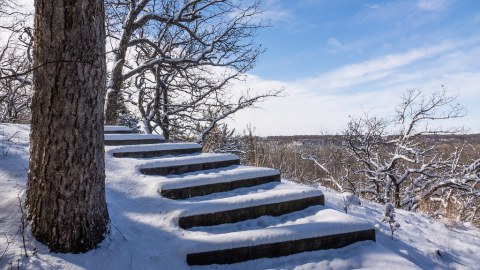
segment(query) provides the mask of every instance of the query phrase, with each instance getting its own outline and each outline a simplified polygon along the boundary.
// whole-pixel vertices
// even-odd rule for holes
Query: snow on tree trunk
[[[95,247],[104,238],[109,218],[105,198],[105,174],[104,153],[103,116],[105,81],[105,48],[104,5],[102,0],[36,0],[35,5],[35,54],[34,91],[32,107],[30,163],[27,196],[27,201],[33,234],[39,241],[48,245],[53,252],[85,252]]]

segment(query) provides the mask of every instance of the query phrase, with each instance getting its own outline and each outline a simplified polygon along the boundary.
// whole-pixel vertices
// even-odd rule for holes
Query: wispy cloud
[[[439,45],[430,47],[411,50],[405,53],[387,55],[363,62],[359,63],[351,64],[341,67],[330,72],[324,73],[316,77],[303,80],[303,84],[310,88],[320,90],[333,90],[341,88],[345,88],[361,84],[378,80],[388,76],[398,69],[414,63],[421,60],[433,57],[439,54],[453,49],[460,45],[456,42],[445,42]]]
[[[266,20],[272,23],[284,21],[289,21],[293,19],[294,18],[292,14],[289,10],[283,9],[269,9],[265,11],[260,15],[256,18],[259,19]]]
[[[364,4],[364,6],[370,9],[378,9],[380,6],[377,4]]]
[[[327,39],[326,44],[331,51],[335,51],[347,49],[347,46],[346,46],[342,43],[336,38],[335,37],[331,37]]]
[[[423,11],[438,12],[446,10],[450,5],[453,2],[450,0],[418,0],[416,4],[417,8]]]
[[[257,110],[248,110],[240,113],[230,124],[240,130],[248,124],[254,124],[257,134],[263,136],[277,134],[291,135],[298,134],[319,134],[325,130],[332,133],[339,132],[345,127],[349,115],[359,115],[366,111],[373,114],[388,116],[394,113],[393,107],[397,104],[406,89],[421,89],[429,93],[445,85],[451,94],[459,95],[459,102],[467,107],[470,113],[461,123],[474,132],[480,132],[480,125],[477,120],[480,110],[476,103],[480,98],[480,62],[476,57],[480,52],[480,42],[464,41],[459,43],[449,42],[436,46],[414,49],[404,53],[388,55],[363,62],[344,66],[333,71],[321,74],[314,78],[307,78],[291,82],[274,80],[264,80],[260,77],[253,75],[248,76],[247,83],[251,89],[264,90],[284,88],[287,96],[283,98],[271,99],[260,105],[263,109]],[[418,66],[418,62],[425,59],[429,59]],[[337,90],[343,87],[343,91]]]
[[[284,6],[280,1],[276,0],[267,0],[262,3],[264,7],[264,11],[259,18],[268,20],[273,23],[277,22],[288,21],[292,20],[294,17],[293,11],[287,7]]]

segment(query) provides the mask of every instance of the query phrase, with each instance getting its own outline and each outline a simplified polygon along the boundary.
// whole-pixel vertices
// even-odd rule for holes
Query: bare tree
[[[478,225],[480,225],[480,159],[477,159],[463,169],[463,176],[461,182],[465,187],[464,192],[462,192],[455,194],[455,201],[460,207],[459,219],[466,221],[473,222]],[[477,151],[477,157],[479,156]]]
[[[31,73],[26,72],[31,69],[32,55],[31,57],[32,38],[30,24],[30,14],[21,6],[15,2],[8,0],[0,0],[0,36],[6,37],[0,41],[0,122],[17,122],[24,123],[29,121],[30,117],[31,85]]]
[[[238,154],[241,158],[246,152],[246,150],[244,137],[237,134],[235,129],[229,129],[227,124],[219,124],[211,131],[204,141],[202,147],[203,151],[207,152],[228,153]]]
[[[465,155],[462,151],[466,149],[462,147],[457,152],[457,157],[450,171],[450,177],[444,179],[439,184],[441,186],[432,192],[429,198],[430,207],[433,208],[430,215],[438,217],[447,217],[452,219],[470,222],[480,226],[480,163],[478,151],[474,151],[476,159],[472,161],[471,157]]]
[[[199,143],[203,142],[209,133],[224,119],[245,108],[254,106],[266,98],[280,95],[280,91],[270,91],[254,96],[244,93],[237,97],[231,97],[228,85],[231,80],[236,80],[239,73],[228,76],[220,76],[198,67],[193,67],[188,70],[173,70],[167,75],[163,74],[160,67],[156,67],[152,73],[156,74],[153,80],[149,80],[148,74],[143,73],[135,78],[135,87],[127,88],[124,92],[128,94],[127,100],[138,108],[143,122],[143,129],[145,133],[162,132],[166,139],[181,140],[191,140],[194,136]]]
[[[329,183],[337,190],[341,192],[349,191],[353,193],[356,193],[355,186],[351,182],[350,175],[350,171],[346,163],[346,157],[344,157],[342,152],[339,148],[334,149],[327,147],[323,147],[323,151],[320,153],[313,153],[312,149],[305,149],[301,151],[301,158],[304,160],[310,161],[319,169],[323,172],[323,176],[319,180],[322,184],[326,185]],[[347,205],[347,202],[344,202],[344,205]]]
[[[448,96],[443,88],[428,97],[422,96],[422,91],[416,90],[408,91],[397,108],[397,114],[395,119],[391,120],[366,115],[359,118],[352,118],[345,133],[347,150],[359,162],[360,166],[353,169],[355,174],[360,174],[364,176],[364,186],[356,191],[369,195],[372,198],[382,203],[393,201],[396,208],[403,206],[409,209],[414,209],[419,201],[432,195],[434,191],[446,185],[454,185],[442,172],[451,165],[454,159],[454,154],[440,155],[438,151],[433,151],[437,146],[435,142],[428,141],[427,135],[440,134],[450,134],[460,131],[459,129],[445,129],[440,126],[432,126],[440,120],[459,118],[465,115],[464,109],[459,105],[455,103],[455,97]]]
[[[263,51],[260,46],[253,43],[253,38],[263,25],[256,17],[260,14],[261,10],[257,1],[246,3],[228,0],[208,1],[204,0],[188,1],[175,1],[115,1],[108,4],[110,32],[113,41],[114,63],[109,84],[106,115],[108,123],[116,123],[124,97],[139,110],[145,131],[149,134],[158,128],[168,140],[171,134],[175,138],[197,136],[199,141],[204,140],[207,134],[222,120],[240,110],[251,106],[267,97],[279,95],[277,90],[256,96],[245,94],[229,94],[231,83],[241,78],[244,73],[253,67],[259,54]]]
[[[33,82],[35,90],[32,103],[32,121],[31,125],[29,174],[27,194],[27,202],[32,233],[40,241],[48,245],[53,252],[85,252],[95,247],[105,236],[108,220],[105,193],[104,137],[103,133],[105,81],[106,77],[104,13],[104,3],[100,0],[71,1],[55,0],[37,0],[35,4],[35,50]]]

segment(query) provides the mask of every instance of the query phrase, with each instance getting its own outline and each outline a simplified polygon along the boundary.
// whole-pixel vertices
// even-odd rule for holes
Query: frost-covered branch
[[[439,91],[435,92],[428,96],[424,96],[421,90],[408,90],[396,110],[397,114],[393,121],[377,117],[373,117],[366,114],[362,117],[351,119],[345,132],[345,145],[351,156],[361,165],[357,168],[353,168],[354,173],[364,176],[363,180],[370,184],[370,193],[375,195],[374,199],[382,203],[392,201],[397,208],[403,206],[409,209],[415,209],[420,202],[433,196],[441,189],[450,188],[462,189],[458,182],[452,178],[452,165],[455,161],[458,153],[451,153],[437,154],[438,144],[430,141],[429,134],[451,134],[462,130],[457,128],[445,129],[438,127],[430,128],[432,124],[442,120],[462,117],[465,113],[463,107],[455,103],[455,97],[448,96],[443,88]]]

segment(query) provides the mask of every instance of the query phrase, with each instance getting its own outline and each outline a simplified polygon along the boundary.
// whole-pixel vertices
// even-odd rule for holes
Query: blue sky
[[[263,2],[266,11],[263,16],[271,22],[272,26],[262,31],[256,40],[268,50],[250,73],[247,84],[251,89],[260,91],[275,88],[284,88],[286,97],[268,101],[261,105],[262,110],[250,110],[239,114],[231,124],[238,129],[250,124],[255,127],[258,135],[280,135],[332,133],[338,132],[346,125],[349,115],[358,115],[364,112],[386,115],[392,114],[394,107],[406,89],[422,89],[427,94],[444,85],[450,94],[457,95],[460,103],[467,107],[469,114],[460,122],[473,132],[480,132],[480,90],[480,0],[412,0],[404,1],[322,0],[268,0]]]

